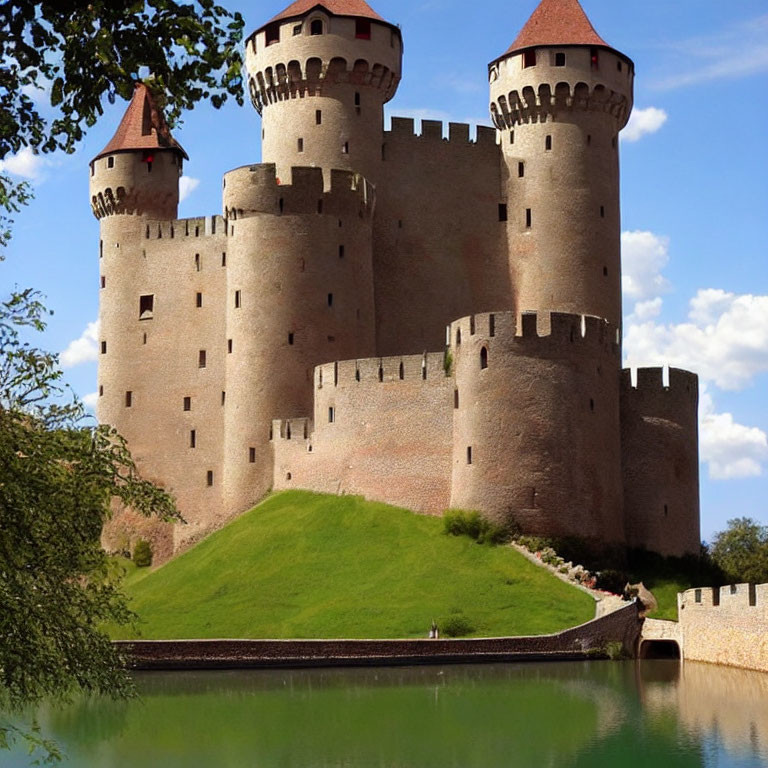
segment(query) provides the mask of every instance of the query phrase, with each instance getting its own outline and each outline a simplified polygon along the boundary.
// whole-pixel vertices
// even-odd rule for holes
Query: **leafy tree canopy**
[[[743,517],[729,520],[725,531],[717,533],[710,549],[712,558],[732,582],[768,583],[768,526],[764,526],[751,518]]]

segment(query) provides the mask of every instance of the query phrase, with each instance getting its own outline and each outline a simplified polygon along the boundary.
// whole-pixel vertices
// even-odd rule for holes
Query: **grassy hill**
[[[480,545],[467,538],[444,535],[441,520],[354,497],[338,497],[295,491],[276,494],[176,559],[153,571],[129,568],[124,587],[141,621],[134,631],[122,627],[111,632],[115,638],[177,639],[184,638],[373,638],[426,637],[433,617],[443,627],[448,619],[467,625],[461,636],[496,636],[552,633],[594,618],[593,599],[540,569],[509,548]]]

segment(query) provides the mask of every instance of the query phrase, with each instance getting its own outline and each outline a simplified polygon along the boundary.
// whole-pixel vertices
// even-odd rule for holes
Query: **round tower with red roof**
[[[594,29],[578,0],[543,0],[508,50],[489,65],[492,119],[502,135],[502,146],[508,172],[508,238],[517,312],[547,310],[596,315],[621,328],[620,226],[618,133],[626,124],[632,109],[634,66],[630,59],[607,44]]]
[[[249,91],[253,105],[262,116],[262,161],[276,164],[278,178],[288,177],[291,166],[321,167],[326,171],[326,186],[330,180],[328,170],[336,168],[360,173],[375,183],[381,156],[381,142],[375,139],[383,133],[383,105],[393,97],[400,81],[403,45],[399,28],[385,21],[363,0],[297,0],[249,37],[246,43],[246,59]]]

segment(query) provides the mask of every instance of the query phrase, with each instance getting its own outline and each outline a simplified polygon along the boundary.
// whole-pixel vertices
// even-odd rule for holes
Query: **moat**
[[[142,699],[124,704],[95,699],[41,712],[41,725],[67,752],[62,765],[83,768],[162,768],[299,766],[303,768],[330,768],[353,766],[443,768],[542,766],[573,767],[749,768],[768,765],[768,674],[702,664],[667,661],[597,662],[406,668],[138,674],[135,680]],[[26,755],[3,756],[3,765],[15,768],[29,764]]]

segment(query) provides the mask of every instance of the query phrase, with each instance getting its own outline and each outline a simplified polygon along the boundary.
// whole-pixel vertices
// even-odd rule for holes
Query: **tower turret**
[[[595,30],[577,0],[543,0],[509,49],[489,65],[492,119],[502,134],[502,146],[508,174],[508,238],[518,311],[560,311],[600,316],[619,328],[621,323],[620,231],[618,133],[626,124],[633,106],[634,62],[608,45]]]
[[[383,131],[383,105],[393,97],[400,79],[403,45],[399,28],[387,22],[362,0],[298,0],[250,36],[245,45],[249,89],[253,105],[262,116],[262,160],[276,164],[278,179],[288,175],[293,165],[349,170],[363,175],[375,183],[381,158],[381,138]],[[326,173],[326,188],[331,177]]]
[[[172,137],[169,129],[148,88],[143,83],[137,83],[132,99],[114,136],[106,146],[90,163],[90,189],[92,209],[96,218],[117,214],[136,214],[162,220],[176,218],[179,199],[179,180],[184,159],[188,159],[185,151]]]

